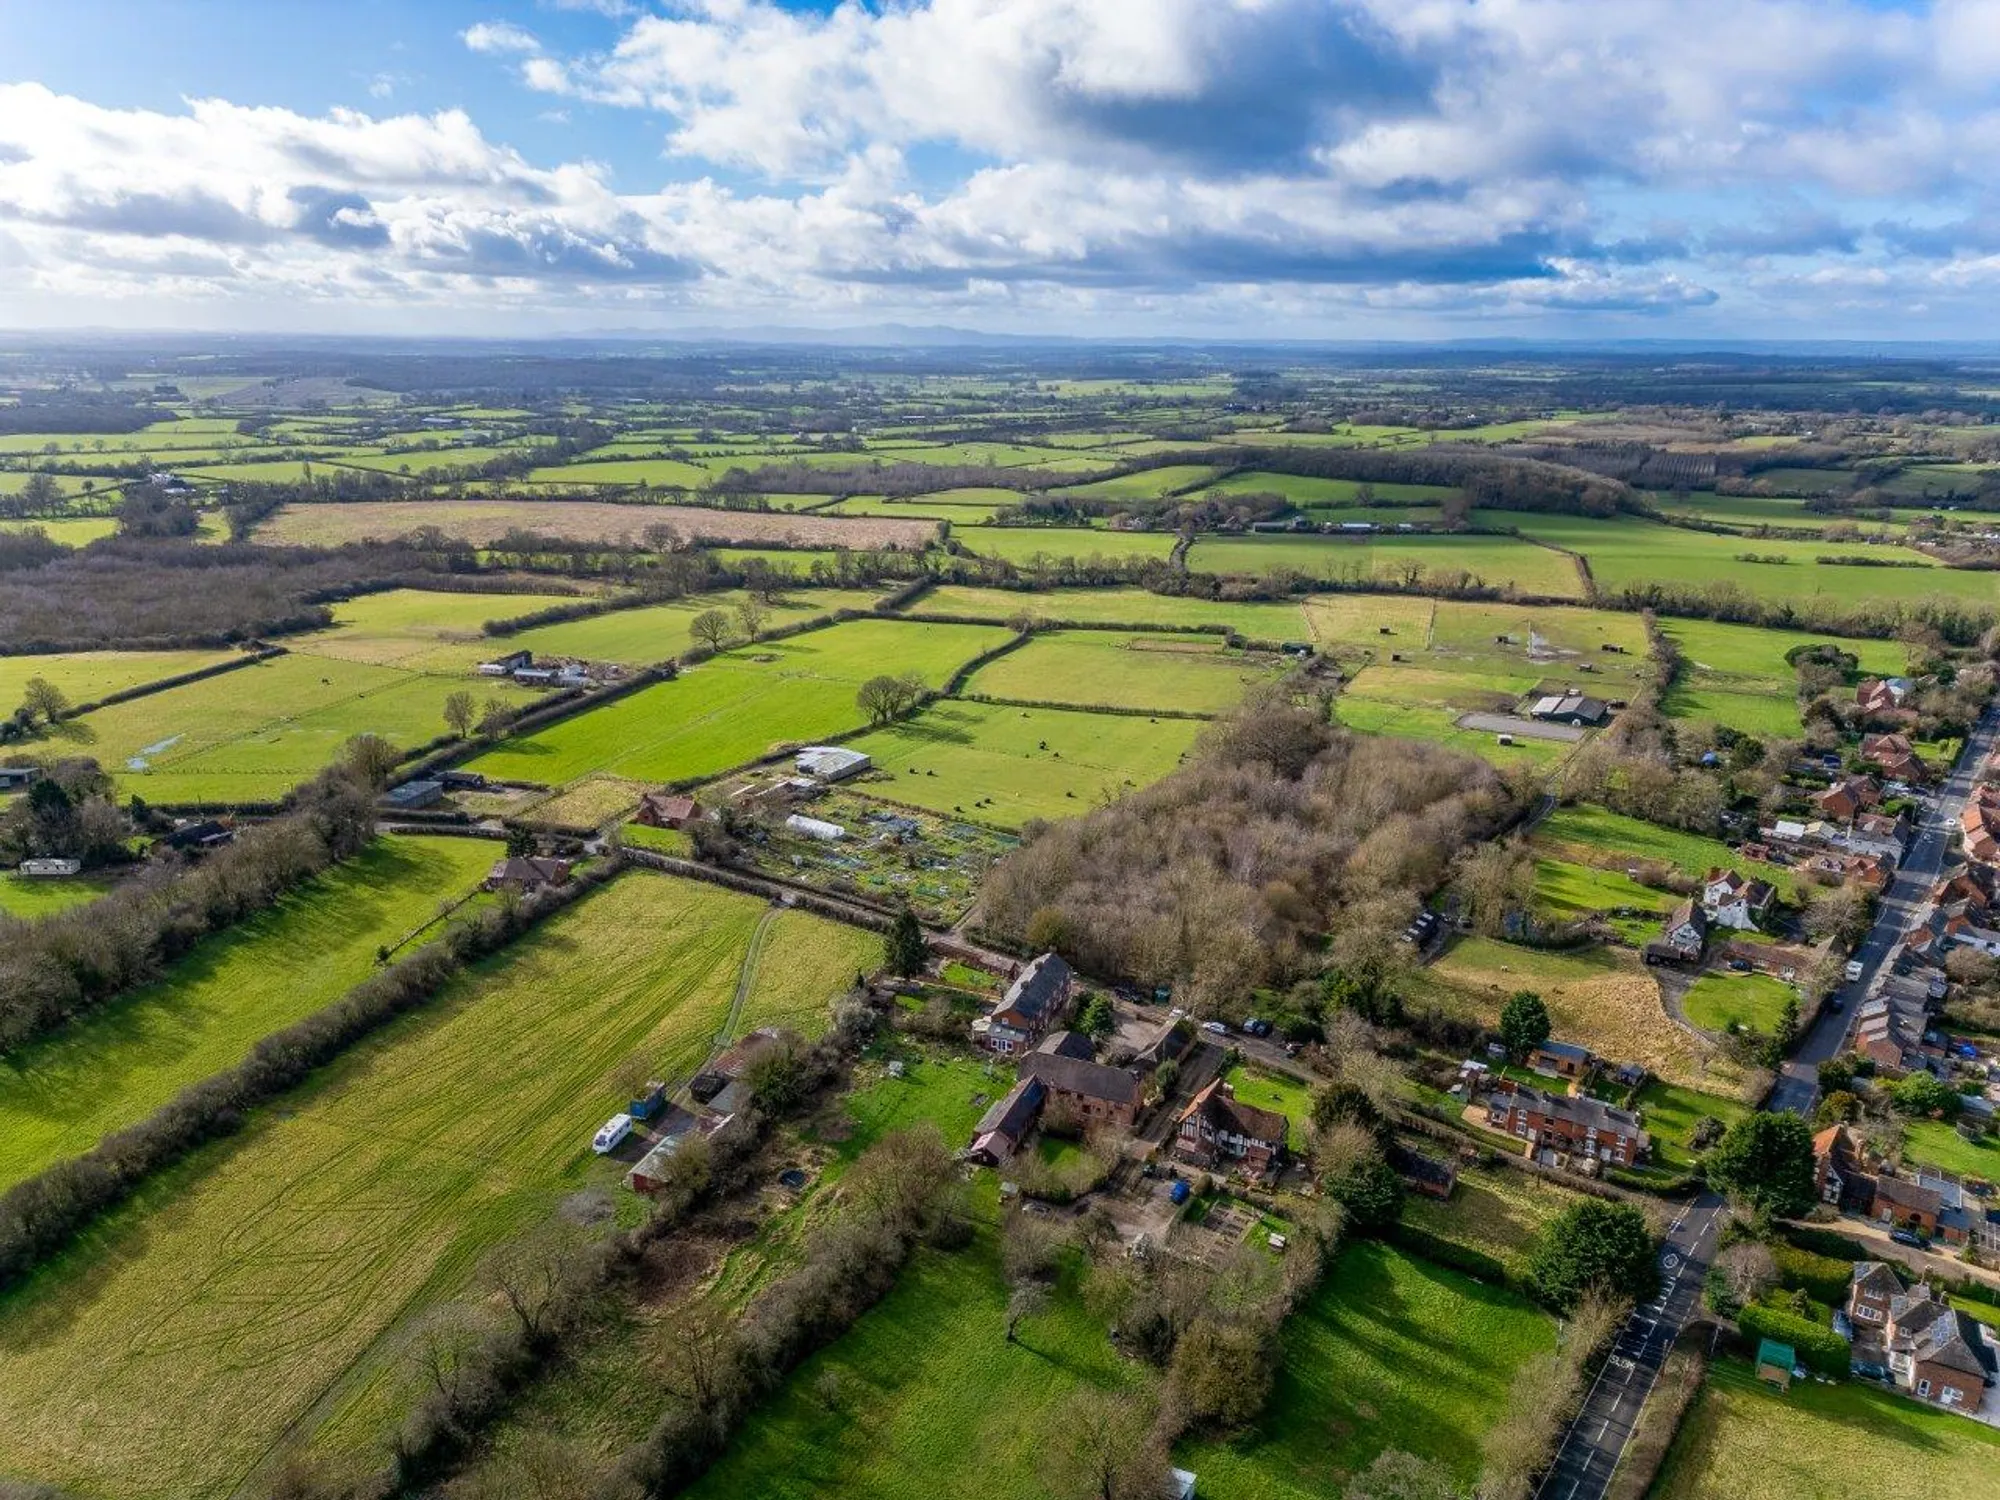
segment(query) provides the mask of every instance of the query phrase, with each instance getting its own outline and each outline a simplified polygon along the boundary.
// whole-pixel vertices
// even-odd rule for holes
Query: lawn
[[[781,745],[806,743],[852,731],[868,718],[856,703],[857,688],[865,678],[886,671],[917,671],[932,687],[941,686],[957,667],[1008,638],[999,626],[929,625],[874,619],[852,621],[778,641],[741,647],[660,683],[523,737],[508,740],[470,763],[470,768],[501,779],[560,785],[598,771],[638,781],[663,782],[710,776],[763,756]]]
[[[1759,1383],[1747,1363],[1730,1359],[1711,1366],[1704,1389],[1689,1412],[1650,1494],[1658,1500],[1736,1500],[1765,1495],[1815,1500],[1932,1500],[1945,1495],[1990,1493],[2000,1466],[2000,1432],[1953,1413],[1938,1410],[1859,1381],[1830,1385],[1798,1381],[1782,1395]]]
[[[1281,642],[1308,639],[1305,613],[1297,603],[1227,602],[1157,594],[1137,588],[1085,588],[1033,591],[946,585],[926,593],[909,607],[912,613],[960,616],[1006,621],[1024,614],[1043,621],[1142,626],[1216,625],[1232,628],[1252,639]]]
[[[1289,1121],[1288,1146],[1293,1152],[1305,1149],[1305,1132],[1311,1118],[1311,1100],[1309,1086],[1293,1078],[1259,1069],[1240,1065],[1230,1069],[1224,1078],[1242,1103],[1284,1114]]]
[[[1911,1122],[1905,1127],[1903,1153],[1906,1160],[1927,1164],[1948,1172],[2000,1182],[2000,1144],[1991,1135],[1978,1143],[1967,1141],[1948,1122],[1924,1120]]]
[[[1686,876],[1699,881],[1713,867],[1733,868],[1774,884],[1782,898],[1795,899],[1795,877],[1778,867],[1740,858],[1729,846],[1717,840],[1618,814],[1596,805],[1579,804],[1560,808],[1538,826],[1536,838],[1541,846],[1583,863],[1622,868],[1631,864],[1658,863],[1670,866]]]
[[[1653,1080],[1641,1088],[1634,1105],[1642,1114],[1645,1127],[1653,1139],[1652,1162],[1666,1167],[1685,1167],[1692,1162],[1691,1138],[1696,1127],[1704,1117],[1714,1117],[1726,1126],[1751,1113],[1749,1107],[1737,1100]]]
[[[1201,1495],[1218,1500],[1314,1500],[1335,1493],[1383,1451],[1399,1448],[1447,1465],[1460,1484],[1471,1484],[1480,1466],[1480,1441],[1504,1412],[1512,1379],[1523,1364],[1555,1346],[1555,1321],[1519,1297],[1374,1241],[1346,1246],[1318,1291],[1283,1329],[1284,1363],[1266,1415],[1249,1434],[1228,1443],[1182,1443],[1174,1461],[1198,1474]]]
[[[588,1136],[620,1099],[611,1076],[634,1056],[662,1077],[684,1077],[705,1058],[726,1015],[763,909],[758,901],[700,884],[629,874],[334,1065],[280,1109],[260,1113],[244,1135],[177,1169],[8,1302],[0,1359],[0,1468],[90,1493],[223,1496],[246,1484],[283,1435],[301,1436],[332,1455],[374,1463],[410,1389],[406,1344],[425,1311],[460,1292],[484,1249],[549,1216],[566,1193],[615,1181],[619,1166],[591,1156]],[[849,939],[807,919],[765,947],[745,1015],[766,1013],[768,993],[789,1013],[804,990],[830,995],[852,981]],[[89,1412],[117,1412],[117,1420],[79,1420]]]
[[[1670,717],[1717,722],[1750,734],[1769,737],[1795,737],[1803,730],[1797,703],[1797,677],[1784,653],[1804,646],[1828,643],[1855,655],[1862,671],[1888,675],[1905,670],[1905,651],[1897,642],[1854,639],[1703,621],[1673,619],[1663,621],[1663,631],[1679,645],[1685,666],[1664,704]]]
[[[1068,1283],[1052,1300],[1049,1310],[1023,1323],[1016,1344],[1003,1338],[1008,1295],[994,1234],[982,1228],[968,1250],[950,1255],[920,1249],[889,1295],[833,1344],[804,1363],[777,1396],[760,1408],[718,1462],[684,1494],[692,1500],[786,1500],[849,1494],[883,1500],[1022,1500],[1051,1493],[1065,1418],[1088,1392],[1130,1390],[1147,1400],[1157,1379],[1147,1366],[1121,1359]]]
[[[159,980],[0,1061],[0,1190],[91,1147],[106,1134],[147,1116],[184,1087],[237,1063],[260,1038],[329,1004],[373,971],[378,946],[396,944],[435,915],[440,904],[475,888],[496,855],[498,846],[472,839],[383,837],[353,860],[320,876],[261,915],[202,942]]]
[[[54,654],[0,656],[0,717],[10,712],[22,701],[27,681],[40,676],[59,688],[73,706],[96,701],[109,694],[191,672],[233,659],[235,652],[193,650],[150,652],[105,651]]]
[[[1537,910],[1561,922],[1631,907],[1652,914],[1670,909],[1678,899],[1670,893],[1639,884],[1622,873],[1549,858],[1538,858],[1535,863],[1534,901]],[[1621,918],[1620,929],[1628,939],[1644,941],[1657,934],[1657,922]]]
[[[111,887],[110,880],[96,877],[54,878],[22,876],[12,871],[0,871],[0,915],[24,919],[33,919],[92,901]]]
[[[1770,1034],[1779,1024],[1786,1001],[1799,999],[1793,987],[1761,974],[1728,974],[1710,973],[1702,975],[1688,990],[1684,1003],[1688,1020],[1709,1031],[1720,1032],[1739,1026]]]
[[[1065,558],[1166,559],[1178,540],[1172,532],[1130,532],[1091,528],[1025,527],[1006,528],[987,526],[956,533],[956,538],[975,554],[1002,559],[1033,572],[1038,559],[1052,563]]]
[[[1211,637],[1182,635],[1129,636],[1103,630],[1046,632],[976,672],[963,689],[968,694],[1029,701],[1049,701],[1077,706],[1178,710],[1217,714],[1234,706],[1252,685],[1273,680],[1279,668],[1275,660],[1228,650]]]
[[[1072,817],[1167,775],[1177,767],[1203,727],[1200,721],[1105,715],[949,701],[933,705],[913,719],[876,730],[852,742],[852,747],[873,756],[877,769],[893,774],[895,783],[874,788],[894,800],[1016,828],[1027,819]]]
[[[1530,594],[1573,598],[1582,595],[1582,581],[1571,558],[1516,537],[1493,535],[1376,535],[1361,537],[1340,536],[1199,538],[1190,550],[1186,564],[1192,573],[1264,575],[1274,570],[1291,570],[1328,582],[1363,583],[1404,579],[1409,577],[1473,575],[1489,585],[1513,587]]]

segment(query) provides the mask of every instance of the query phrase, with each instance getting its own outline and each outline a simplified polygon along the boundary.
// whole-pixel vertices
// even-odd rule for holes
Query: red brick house
[[[1498,1080],[1488,1102],[1488,1125],[1528,1142],[1533,1150],[1549,1149],[1590,1157],[1611,1165],[1630,1165],[1643,1161],[1650,1148],[1650,1139],[1634,1113],[1612,1107],[1587,1096],[1554,1096],[1504,1077]]]
[[[1886,1342],[1889,1369],[1898,1386],[1918,1398],[1967,1411],[1977,1411],[2000,1369],[2000,1356],[1979,1322],[1956,1310],[1923,1283],[1891,1301]]]
[[[1085,1130],[1105,1126],[1129,1130],[1136,1124],[1143,1094],[1138,1076],[1130,1071],[1092,1061],[1088,1041],[1067,1030],[1049,1034],[1020,1064],[1019,1077],[1038,1081],[1046,1093],[1044,1110]],[[1081,1055],[1072,1043],[1082,1042]]]
[[[1893,1303],[1903,1295],[1902,1283],[1890,1266],[1882,1262],[1869,1261],[1855,1263],[1852,1271],[1847,1309],[1849,1319],[1858,1329],[1870,1327],[1886,1332]]]
[[[1936,1236],[1942,1200],[1935,1190],[1905,1179],[1883,1174],[1875,1179],[1874,1188],[1873,1214],[1881,1223],[1914,1230],[1927,1236]]]
[[[1876,766],[1886,778],[1913,783],[1922,781],[1927,774],[1925,766],[1915,754],[1908,738],[1899,732],[1864,735],[1860,749],[1861,757]]]
[[[1858,1142],[1844,1125],[1833,1125],[1813,1137],[1816,1188],[1821,1201],[1836,1208],[1863,1214],[1869,1213],[1873,1205],[1875,1180],[1865,1169]]]
[[[661,792],[651,792],[644,795],[632,820],[646,826],[667,829],[682,829],[699,817],[701,810],[693,797]]]
[[[1197,1093],[1180,1114],[1176,1124],[1175,1153],[1203,1166],[1233,1165],[1258,1175],[1274,1167],[1283,1151],[1289,1124],[1284,1115],[1237,1101],[1229,1084],[1217,1078]]]
[[[1028,964],[986,1014],[971,1025],[973,1043],[1006,1056],[1026,1052],[1067,1016],[1074,993],[1073,974],[1066,962],[1055,953],[1045,953]]]

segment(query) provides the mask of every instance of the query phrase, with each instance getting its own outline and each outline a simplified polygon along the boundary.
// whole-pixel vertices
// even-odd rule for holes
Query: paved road
[[[1601,1500],[1672,1344],[1699,1304],[1703,1283],[1714,1249],[1723,1199],[1706,1192],[1687,1205],[1668,1233],[1662,1256],[1662,1290],[1656,1301],[1631,1313],[1536,1493],[1536,1500]]]
[[[1770,1108],[1808,1114],[1817,1100],[1816,1067],[1840,1053],[1855,1004],[1865,995],[1880,966],[1935,881],[1947,858],[1960,816],[1976,781],[1975,771],[2000,738],[2000,713],[1990,707],[1969,736],[1949,779],[1926,801],[1907,857],[1880,903],[1874,927],[1854,956],[1864,964],[1861,977],[1836,992],[1848,1002],[1838,1013],[1826,1006],[1809,1034],[1784,1068],[1770,1098]]]

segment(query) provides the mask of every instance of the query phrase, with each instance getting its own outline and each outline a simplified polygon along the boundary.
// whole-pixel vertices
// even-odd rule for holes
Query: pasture
[[[1933,1500],[1940,1495],[1985,1492],[2000,1469],[2000,1431],[1859,1381],[1828,1385],[1803,1380],[1782,1395],[1761,1384],[1744,1361],[1726,1360],[1711,1364],[1704,1388],[1689,1411],[1650,1493],[1660,1500],[1741,1500],[1747,1496],[1780,1495],[1826,1500]]]
[[[1221,496],[1243,493],[1275,493],[1316,515],[1327,508],[1384,505],[1431,508],[1457,491],[1449,486],[1386,482],[1368,482],[1253,470],[1235,473],[1205,489],[1204,495]],[[1357,516],[1368,517],[1368,510],[1356,510]],[[1371,501],[1362,493],[1365,482]]]
[[[1200,487],[1216,476],[1217,469],[1204,465],[1168,465],[1067,487],[1058,493],[1069,497],[1111,501],[1156,499],[1178,495]]]
[[[442,905],[475,889],[499,848],[479,839],[384,836],[355,859],[324,873],[261,914],[205,940],[153,983],[0,1061],[0,1191],[96,1144],[104,1135],[142,1119],[186,1086],[236,1064],[257,1040],[331,1003],[374,969],[378,946],[395,946],[434,917]],[[48,883],[88,889],[81,882]]]
[[[1227,1442],[1182,1442],[1174,1462],[1198,1473],[1201,1493],[1219,1500],[1311,1500],[1338,1492],[1379,1454],[1389,1449],[1418,1453],[1443,1465],[1465,1486],[1479,1473],[1481,1440],[1505,1410],[1512,1381],[1523,1364],[1555,1347],[1555,1321],[1515,1293],[1485,1285],[1381,1243],[1361,1240],[1343,1247],[1321,1286],[1283,1328],[1284,1361],[1264,1416],[1247,1434]]]
[[[1235,706],[1251,686],[1274,680],[1280,666],[1273,658],[1229,650],[1215,638],[1198,635],[1127,635],[1105,631],[1060,631],[1043,633],[976,672],[964,687],[965,694],[1087,707],[1173,710],[1218,713]]]
[[[977,555],[1002,559],[1034,573],[1039,563],[1051,564],[1064,559],[1166,559],[1178,541],[1172,532],[1129,532],[1095,528],[1029,527],[985,527],[955,533],[956,539]]]
[[[60,545],[77,548],[116,534],[119,525],[113,517],[98,517],[54,518],[19,520],[0,520],[0,531],[38,530]]]
[[[1358,585],[1374,582],[1408,584],[1427,578],[1470,578],[1493,587],[1558,598],[1580,598],[1584,587],[1572,560],[1558,552],[1515,537],[1494,535],[1402,535],[1377,533],[1363,536],[1317,536],[1201,537],[1191,546],[1186,563],[1192,573],[1263,576],[1276,571],[1297,572],[1313,580]]]
[[[1830,644],[1857,657],[1860,671],[1889,676],[1906,670],[1906,652],[1898,642],[1847,638],[1696,620],[1666,619],[1661,627],[1683,652],[1684,668],[1663,704],[1670,717],[1722,724],[1744,733],[1775,738],[1797,737],[1803,729],[1797,702],[1797,676],[1785,653],[1811,645]]]
[[[0,917],[32,919],[66,910],[93,900],[110,888],[112,882],[102,877],[47,878],[23,876],[13,871],[0,871]],[[0,1061],[0,1074],[4,1073],[5,1063]]]
[[[1056,819],[1078,815],[1176,770],[1203,727],[1199,721],[1022,708],[944,700],[912,718],[853,739],[851,746],[873,756],[877,770],[894,776],[894,785],[880,785],[882,795],[931,810],[1016,828],[1030,818]]]
[[[1138,588],[1078,588],[1034,591],[947,585],[928,591],[907,608],[909,613],[954,615],[1005,621],[1024,615],[1044,622],[1143,626],[1219,626],[1235,629],[1250,639],[1278,642],[1307,639],[1307,614],[1297,602],[1231,602],[1157,594]]]
[[[462,593],[412,589],[398,589],[337,602],[331,606],[335,623],[330,629],[287,639],[286,646],[295,652],[420,671],[462,672],[495,653],[510,648],[482,635],[486,621],[515,617],[550,608],[589,602],[586,594],[525,593],[519,594]]]
[[[0,714],[8,713],[21,701],[28,680],[39,677],[52,682],[74,706],[96,701],[107,695],[198,670],[230,660],[237,653],[220,650],[183,650],[179,651],[101,651],[36,655],[0,655]]]
[[[780,746],[807,743],[857,729],[867,718],[854,699],[860,682],[884,670],[918,671],[932,687],[940,686],[958,666],[1007,639],[1003,628],[971,625],[921,626],[893,620],[857,620],[781,640],[737,648],[685,672],[674,681],[659,683],[526,736],[510,739],[472,761],[470,768],[500,779],[560,785],[595,771],[652,783],[710,776],[761,757]]]
[[[258,529],[258,540],[275,545],[335,546],[371,538],[393,538],[426,525],[479,545],[489,545],[515,529],[554,536],[646,547],[649,529],[665,527],[679,540],[753,544],[772,542],[862,550],[891,547],[920,551],[935,537],[936,523],[920,520],[824,517],[773,512],[731,511],[679,505],[617,504],[594,501],[430,500],[284,506]]]
[[[641,666],[673,659],[695,647],[691,624],[698,615],[717,608],[733,615],[748,595],[740,589],[611,612],[558,624],[537,627],[487,643],[488,652],[528,649],[540,656],[549,655]],[[766,630],[850,609],[871,609],[877,594],[872,590],[799,590],[764,606]]]
[[[1536,843],[1565,857],[1594,867],[1622,869],[1632,864],[1654,863],[1669,866],[1690,879],[1702,879],[1712,867],[1732,868],[1774,884],[1782,898],[1796,900],[1796,878],[1782,868],[1742,859],[1723,842],[1618,814],[1598,806],[1579,804],[1560,808],[1537,827]]]
[[[1696,980],[1686,993],[1683,1006],[1691,1023],[1716,1033],[1744,1027],[1771,1034],[1780,1021],[1786,1002],[1799,999],[1794,988],[1766,975],[1706,973]]]
[[[1559,923],[1629,909],[1652,914],[1651,918],[1617,918],[1613,923],[1627,940],[1640,945],[1658,935],[1658,915],[1670,909],[1677,899],[1674,894],[1637,883],[1621,871],[1601,869],[1557,859],[1539,858],[1535,861],[1534,909]]]
[[[486,1249],[547,1218],[565,1193],[614,1180],[619,1167],[591,1156],[588,1136],[621,1097],[611,1075],[634,1056],[660,1077],[684,1077],[704,1059],[726,1016],[764,907],[741,895],[661,877],[629,876],[550,921],[519,949],[488,962],[433,1003],[336,1062],[281,1109],[261,1113],[244,1134],[177,1169],[6,1304],[7,1339],[0,1341],[0,1469],[88,1492],[219,1498],[247,1482],[288,1433],[349,1464],[378,1463],[402,1404],[412,1397],[411,1342],[426,1312],[462,1290]],[[853,979],[852,939],[804,917],[763,946],[745,1016],[794,1012],[805,992],[830,997]],[[79,1422],[79,1413],[115,1409],[118,1421]]]
[[[1549,769],[1575,748],[1571,743],[1517,737],[1513,745],[1501,745],[1496,734],[1481,730],[1461,728],[1456,721],[1462,710],[1450,704],[1411,696],[1415,680],[1379,676],[1371,669],[1359,676],[1335,702],[1334,714],[1340,723],[1359,732],[1420,741],[1483,758],[1500,767],[1522,764]]]

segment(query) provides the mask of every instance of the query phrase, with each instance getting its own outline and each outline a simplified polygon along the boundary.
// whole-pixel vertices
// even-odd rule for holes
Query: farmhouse
[[[1642,1161],[1650,1148],[1650,1139],[1634,1113],[1617,1109],[1589,1097],[1548,1094],[1502,1076],[1488,1102],[1488,1124],[1538,1147],[1586,1156],[1615,1165],[1629,1165]]]
[[[1712,922],[1738,930],[1755,930],[1765,920],[1775,897],[1775,888],[1761,879],[1746,878],[1734,870],[1712,867],[1707,874],[1702,891],[1702,903]]]
[[[1583,727],[1596,727],[1603,724],[1609,716],[1609,706],[1604,700],[1574,693],[1547,695],[1535,700],[1529,709],[1530,716],[1541,721]]]
[[[1073,994],[1073,974],[1061,956],[1046,952],[1027,965],[986,1015],[971,1023],[972,1042],[1001,1054],[1011,1054],[1026,1050],[1066,1017]]]
[[[693,797],[662,792],[650,792],[643,795],[633,820],[645,826],[668,829],[682,829],[699,816],[699,807]]]
[[[483,884],[487,891],[508,891],[523,896],[546,888],[566,884],[571,875],[571,861],[557,858],[524,856],[512,856],[496,861],[492,866]]]
[[[1079,1056],[1069,1043],[1083,1040],[1072,1033],[1060,1030],[1049,1035],[1020,1062],[1020,1077],[1035,1079],[1046,1090],[1045,1109],[1066,1117],[1066,1122],[1087,1129],[1104,1125],[1129,1130],[1136,1124],[1141,1100],[1140,1079],[1130,1071],[1094,1062],[1088,1055],[1088,1042],[1083,1042],[1085,1055]]]
[[[1197,1093],[1176,1121],[1175,1153],[1202,1166],[1236,1166],[1256,1175],[1274,1168],[1283,1150],[1288,1124],[1284,1115],[1240,1102],[1228,1083],[1216,1078]]]
[[[23,859],[18,866],[18,872],[24,876],[46,878],[74,877],[81,872],[82,864],[80,860],[73,858],[44,857]]]
[[[834,782],[846,779],[867,770],[872,764],[871,758],[864,753],[840,747],[809,746],[800,750],[795,757],[795,766],[799,774],[812,777],[822,782]]]
[[[1647,945],[1645,956],[1648,963],[1671,962],[1699,962],[1706,944],[1709,924],[1706,912],[1690,898],[1675,908],[1666,919],[1661,939]]]

